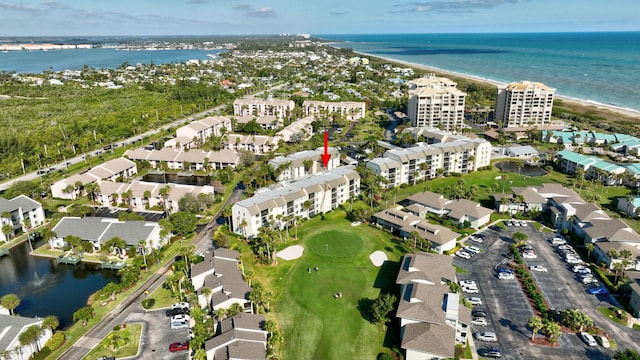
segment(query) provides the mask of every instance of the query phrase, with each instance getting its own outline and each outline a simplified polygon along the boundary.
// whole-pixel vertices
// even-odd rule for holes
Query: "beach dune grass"
[[[307,250],[302,257],[289,263],[284,263],[278,266],[291,266],[282,280],[282,291],[276,305],[276,312],[281,329],[286,340],[281,355],[281,359],[373,359],[383,348],[385,333],[383,327],[369,321],[368,306],[383,289],[393,288],[398,266],[375,267],[368,257],[374,250],[382,250],[386,252],[391,262],[397,262],[401,255],[385,232],[366,226],[353,227],[344,217],[343,211],[328,215],[325,220],[311,219],[301,231],[300,242]],[[334,297],[341,292],[343,297]]]

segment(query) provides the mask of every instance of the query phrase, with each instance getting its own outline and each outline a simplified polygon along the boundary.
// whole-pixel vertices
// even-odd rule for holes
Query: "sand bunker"
[[[382,251],[374,251],[369,257],[373,264],[373,265],[378,267],[380,266],[388,259],[386,254]]]
[[[294,245],[288,247],[283,250],[279,251],[276,256],[284,260],[293,260],[298,258],[302,256],[304,250],[303,246],[298,245]]]

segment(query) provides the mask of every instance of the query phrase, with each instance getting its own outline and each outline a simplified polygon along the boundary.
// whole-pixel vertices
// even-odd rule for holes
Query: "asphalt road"
[[[539,232],[531,224],[524,227],[510,227],[505,231],[483,230],[486,238],[482,244],[467,242],[484,250],[468,261],[454,256],[454,264],[471,272],[467,274],[458,274],[459,280],[474,279],[477,283],[481,294],[475,295],[465,294],[465,297],[480,296],[484,305],[476,307],[486,310],[488,326],[480,327],[472,326],[472,332],[485,331],[493,331],[497,334],[498,342],[495,346],[502,350],[502,359],[609,359],[614,352],[600,347],[589,347],[575,334],[567,333],[560,337],[558,347],[537,346],[530,343],[531,331],[526,324],[533,314],[533,310],[517,280],[498,280],[495,269],[508,262],[509,247],[512,242],[511,235],[518,230],[529,235],[529,244],[533,246],[539,256],[535,259],[525,259],[528,265],[544,264],[549,268],[549,273],[533,273],[545,297],[555,309],[577,308],[586,312],[598,326],[612,335],[619,348],[638,348],[637,341],[638,333],[631,329],[617,325],[604,317],[596,308],[602,306],[608,306],[616,300],[608,296],[596,297],[585,292],[588,287],[578,281],[551,244],[547,240],[552,237],[552,233]],[[491,345],[476,341],[477,349]]]
[[[64,353],[57,359],[81,359],[106,336],[115,326],[131,321],[139,322],[148,318],[149,326],[144,327],[139,355],[131,359],[187,359],[187,352],[172,354],[166,351],[170,343],[182,341],[185,336],[172,336],[178,334],[179,330],[170,330],[169,324],[154,323],[151,319],[160,316],[144,310],[141,306],[141,302],[146,296],[143,292],[148,289],[151,293],[164,282],[167,272],[173,263],[174,259],[170,259],[127,299],[108,314]],[[212,249],[211,236],[219,225],[217,221],[223,208],[236,202],[242,197],[242,190],[235,190],[226,201],[224,205],[211,222],[206,225],[191,241],[198,253]]]

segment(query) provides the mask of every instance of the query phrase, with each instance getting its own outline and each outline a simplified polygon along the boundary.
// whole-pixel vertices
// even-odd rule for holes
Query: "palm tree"
[[[13,235],[15,230],[13,225],[9,224],[3,224],[1,230],[4,235],[8,242],[9,241],[10,241]]]
[[[535,338],[535,336],[544,326],[544,324],[541,318],[537,316],[532,316],[534,317],[530,318],[527,324],[532,330],[532,340],[536,339]]]
[[[226,219],[227,225],[228,223],[230,227],[231,226],[232,208],[228,206],[222,209],[222,216]]]
[[[145,272],[148,272],[148,269],[146,259],[146,244],[147,246],[146,240],[140,240],[139,243],[141,251],[143,256],[143,260],[145,268]]]
[[[79,309],[73,313],[73,320],[76,321],[82,321],[83,326],[87,325],[88,320],[92,319],[94,315],[94,309],[90,306],[86,306]]]
[[[246,241],[247,239],[246,227],[248,226],[247,220],[244,218],[242,218],[242,220],[239,225],[242,229],[243,235],[245,239]]]
[[[12,315],[16,314],[14,313],[15,309],[19,306],[21,301],[19,297],[15,294],[6,294],[0,298],[0,304],[5,308],[9,310],[11,315]]]
[[[595,247],[593,244],[594,243],[587,243],[585,246],[586,249],[588,253],[588,259],[590,259],[591,254]]]
[[[543,329],[548,338],[551,343],[555,343],[556,341],[557,336],[561,336],[562,334],[560,325],[552,321],[547,321],[544,325]]]
[[[128,209],[130,209],[132,208],[131,203],[132,196],[133,194],[131,189],[124,191],[121,195],[122,198],[126,198],[127,200],[127,205]]]
[[[35,343],[35,351],[33,352],[38,352],[40,349],[37,341],[40,336],[42,332],[42,328],[36,325],[32,325],[18,335],[19,342],[22,347],[28,345],[33,346]]]
[[[59,325],[59,321],[57,317],[52,315],[48,316],[43,319],[42,327],[51,330],[52,333],[57,329]]]

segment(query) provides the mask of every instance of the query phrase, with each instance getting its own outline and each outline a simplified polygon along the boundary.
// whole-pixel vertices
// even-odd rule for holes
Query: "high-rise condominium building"
[[[556,89],[547,86],[538,82],[523,81],[511,83],[505,86],[498,86],[495,113],[495,122],[500,123],[506,127],[525,127],[534,126],[538,127],[550,125],[554,94]]]
[[[461,91],[456,88],[457,84],[449,79],[431,74],[426,76],[409,82],[408,101],[408,116],[414,127],[433,127],[448,131],[454,131],[462,127],[464,118],[464,110],[466,93]]]

